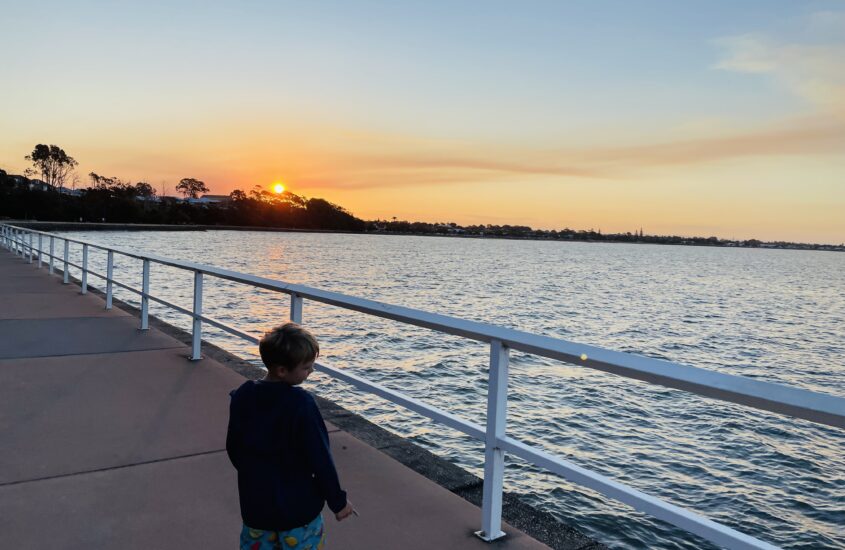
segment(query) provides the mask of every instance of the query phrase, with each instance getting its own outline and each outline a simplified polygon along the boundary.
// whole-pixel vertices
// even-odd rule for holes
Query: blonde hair
[[[287,322],[266,332],[259,342],[259,351],[263,362],[267,368],[280,367],[287,369],[292,369],[303,363],[315,359],[319,354],[319,345],[315,337],[308,331],[296,323]]]

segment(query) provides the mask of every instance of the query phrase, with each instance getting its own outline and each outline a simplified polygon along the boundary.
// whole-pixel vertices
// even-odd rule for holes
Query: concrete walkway
[[[138,319],[117,309],[107,312],[101,299],[68,284],[5,250],[0,250],[0,548],[133,549],[237,548],[240,523],[235,473],[224,451],[230,390],[242,384],[244,377],[212,360],[188,362],[188,347],[158,330],[140,331]],[[327,509],[328,548],[357,549],[549,548],[506,525],[507,538],[487,546],[471,534],[480,527],[480,509],[332,425],[328,427],[341,479],[361,516],[338,524]]]

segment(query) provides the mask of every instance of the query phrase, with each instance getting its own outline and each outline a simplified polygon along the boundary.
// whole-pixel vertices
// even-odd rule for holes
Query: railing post
[[[295,293],[291,293],[290,316],[290,321],[298,324],[302,324],[303,301],[303,297]]]
[[[28,257],[28,263],[33,263],[33,233],[29,231],[28,236],[29,234]]]
[[[107,256],[107,267],[106,290],[106,304],[105,308],[108,310],[112,309],[113,295],[113,285],[112,281],[113,277],[113,251],[108,249]]]
[[[195,361],[201,359],[201,349],[202,321],[199,317],[202,313],[203,273],[195,270],[194,277],[193,315],[192,348],[192,354],[190,359]]]
[[[50,255],[49,260],[49,274],[53,275],[54,271],[54,238],[51,234],[49,244]]]
[[[81,287],[81,294],[86,294],[87,292],[88,253],[88,244],[83,244],[83,257],[82,264]]]
[[[69,264],[68,266],[69,258],[69,242],[66,238],[64,241],[63,276],[63,284],[69,284]]]
[[[475,533],[480,539],[490,542],[506,535],[501,529],[503,479],[504,469],[504,451],[497,447],[497,438],[504,436],[506,423],[508,371],[509,361],[509,348],[500,341],[493,339],[490,344],[490,363],[488,387],[488,398],[485,449],[485,458],[482,507],[482,530]]]
[[[149,278],[150,262],[147,258],[143,260],[142,283],[141,308],[141,330],[148,330],[149,326],[148,320],[149,298],[148,299],[149,289]]]
[[[41,269],[43,265],[42,240],[42,236],[39,232],[38,237],[38,268]]]

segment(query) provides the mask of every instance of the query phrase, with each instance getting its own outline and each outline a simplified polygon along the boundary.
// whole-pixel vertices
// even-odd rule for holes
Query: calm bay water
[[[72,238],[187,260],[391,303],[794,386],[845,397],[845,254],[826,252],[357,235],[212,231],[208,232],[73,232]],[[507,433],[602,474],[785,548],[845,548],[845,432],[515,352],[511,364]],[[488,348],[483,344],[306,301],[303,321],[320,338],[323,360],[481,424],[485,418]],[[614,548],[709,549],[708,543],[513,458],[506,464],[505,487]],[[482,444],[317,373],[308,388],[480,475],[483,467]],[[205,313],[255,335],[288,317],[289,297],[206,277]],[[151,293],[190,309],[192,301],[192,273],[152,264]],[[221,332],[206,328],[206,338],[239,355],[257,361],[255,346]],[[116,278],[140,289],[140,261],[117,256]],[[151,313],[188,330],[188,318],[152,303]],[[105,252],[91,252],[91,268],[105,274]],[[136,296],[118,288],[115,296],[137,304]]]

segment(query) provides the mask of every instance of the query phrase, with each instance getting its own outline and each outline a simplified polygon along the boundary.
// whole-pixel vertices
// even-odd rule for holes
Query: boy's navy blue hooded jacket
[[[230,414],[226,446],[230,460],[237,470],[240,505],[243,522],[248,526],[257,529],[282,531],[305,525],[319,515],[326,501],[335,514],[346,506],[346,493],[341,489],[330,451],[328,435],[321,415],[313,397],[303,389],[280,382],[248,381],[231,393]]]

